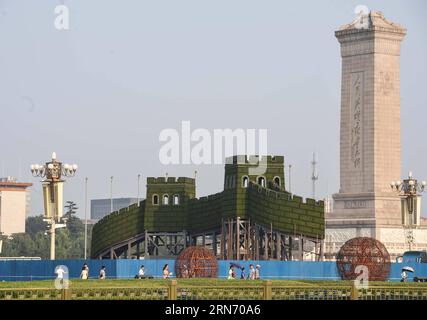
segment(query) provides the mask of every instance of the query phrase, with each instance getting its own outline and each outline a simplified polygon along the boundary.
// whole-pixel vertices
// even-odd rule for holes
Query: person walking
[[[182,276],[182,278],[189,278],[190,274],[189,276],[189,271],[187,265],[183,265]]]
[[[406,270],[402,270],[401,277],[401,281],[399,282],[406,282],[407,278],[408,278],[408,274],[407,274]]]
[[[168,279],[170,275],[169,268],[168,264],[165,264],[163,268],[163,279]]]
[[[253,264],[250,264],[249,269],[249,280],[254,280],[255,278],[255,269]]]
[[[99,279],[103,280],[106,279],[106,267],[104,266],[102,266],[99,273]]]
[[[260,279],[260,270],[261,266],[258,264],[256,265],[255,274],[255,279],[258,280]]]
[[[136,277],[136,278],[140,279],[144,279],[145,277],[145,270],[144,265],[141,265],[141,266]]]
[[[68,269],[67,266],[63,265],[60,265],[55,268],[55,270],[56,278],[54,282],[54,284],[55,288],[59,290],[62,289],[68,289],[69,285]]]
[[[228,274],[228,278],[226,279],[235,279],[235,275],[234,268],[233,266],[230,266]]]
[[[84,264],[81,271],[80,278],[83,280],[87,280],[89,277],[89,269],[87,265],[88,264]]]
[[[240,279],[242,280],[246,280],[246,274],[244,266],[241,270],[241,274]]]
[[[60,266],[56,268],[55,273],[57,275],[56,279],[57,279],[60,285],[64,285],[64,274],[68,272],[66,271],[61,267],[63,266]]]

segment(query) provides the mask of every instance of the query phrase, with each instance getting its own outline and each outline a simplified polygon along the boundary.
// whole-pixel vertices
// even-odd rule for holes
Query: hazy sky
[[[79,203],[79,215],[84,216],[84,178],[89,177],[89,199],[109,197],[109,176],[114,175],[114,197],[136,197],[138,172],[145,176],[192,176],[196,165],[164,166],[159,162],[159,132],[166,128],[180,128],[182,120],[190,120],[192,128],[219,128],[268,129],[269,154],[284,155],[287,164],[292,163],[292,191],[305,197],[311,195],[310,164],[313,150],[317,152],[319,164],[318,199],[339,190],[340,51],[334,32],[341,25],[353,21],[355,8],[359,3],[383,12],[385,17],[406,27],[408,33],[402,45],[401,70],[402,176],[411,169],[416,177],[427,179],[425,125],[426,118],[427,36],[427,1],[344,1],[340,0],[310,1],[191,0],[111,1],[102,0],[44,1],[0,0],[0,152],[1,174],[16,176],[22,181],[32,181],[32,214],[42,214],[41,179],[30,177],[29,164],[49,160],[52,151],[56,151],[60,161],[79,164],[79,173],[65,184],[65,199]],[[223,165],[204,165],[198,167],[197,196],[220,192],[223,187]],[[63,3],[70,8],[70,31],[60,31],[54,28],[54,7]],[[422,211],[427,215],[427,203]]]

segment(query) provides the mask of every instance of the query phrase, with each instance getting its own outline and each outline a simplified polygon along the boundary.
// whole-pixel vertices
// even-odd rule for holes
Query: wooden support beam
[[[238,217],[237,216],[235,224],[236,226],[236,259],[240,260],[240,218]]]
[[[273,231],[273,227],[271,222],[270,227],[270,234],[269,239],[270,255],[269,255],[271,259],[274,259],[274,246]]]
[[[131,258],[131,242],[128,242],[127,248],[126,252],[127,254],[126,258],[129,259]]]
[[[146,260],[149,256],[148,247],[149,238],[147,230],[145,230],[144,245],[144,257]]]
[[[255,244],[256,256],[256,260],[259,260],[260,258],[260,231],[258,226],[256,226],[255,231]]]
[[[159,236],[156,236],[154,239],[154,241],[152,241],[154,245],[154,250],[153,250],[155,255],[158,256],[158,252],[159,254],[158,250],[159,240]]]
[[[232,228],[231,219],[228,219],[228,227],[227,252],[227,259],[229,260],[233,259],[233,249],[232,232]]]
[[[249,260],[253,260],[253,250],[252,239],[251,226],[251,222],[249,218],[247,226],[247,259]]]
[[[268,235],[266,231],[264,231],[264,260],[268,260],[269,259],[268,250],[269,244],[268,239]]]
[[[227,259],[228,257],[228,242],[227,244],[228,236],[228,227],[227,222],[228,221],[224,220],[224,228],[223,245],[223,249],[224,249],[223,253],[224,259]]]
[[[303,237],[304,236],[300,235],[299,248],[299,260],[303,261],[304,259],[304,253],[303,249],[304,243]]]
[[[287,256],[286,243],[286,236],[281,234],[280,236],[281,240],[281,260],[287,260]]]
[[[213,236],[212,242],[213,240],[212,245],[212,249],[214,253],[215,256],[217,256],[217,236],[216,232],[213,232],[212,238]]]
[[[140,259],[140,242],[138,241],[136,245],[136,255],[137,259]]]

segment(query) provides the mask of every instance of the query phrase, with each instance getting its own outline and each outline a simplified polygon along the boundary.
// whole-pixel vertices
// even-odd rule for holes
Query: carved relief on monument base
[[[404,228],[380,228],[379,231],[380,238],[379,240],[384,243],[384,242],[395,243],[406,243],[406,237]],[[424,244],[424,251],[427,246],[427,229],[413,229],[412,231],[414,244]]]
[[[374,230],[370,228],[327,228],[326,230],[325,237],[325,241],[328,242],[343,242],[343,243],[349,240],[350,239],[357,237],[373,237],[374,234]]]

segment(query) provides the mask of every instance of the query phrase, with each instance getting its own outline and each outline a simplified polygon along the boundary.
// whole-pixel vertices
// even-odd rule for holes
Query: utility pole
[[[137,190],[137,205],[139,208],[140,204],[140,182],[141,174],[138,174],[137,178],[138,177],[137,181],[138,179],[137,185],[138,183]]]
[[[197,170],[194,171],[194,176],[195,184],[196,186],[196,183],[198,172]],[[197,190],[196,189],[198,188],[195,188],[195,198],[197,195]]]
[[[313,159],[311,163],[312,165],[312,178],[311,176],[312,184],[312,198],[315,199],[316,193],[316,182],[318,179],[318,174],[316,166],[317,165],[316,156],[316,155],[313,151]]]
[[[110,179],[110,212],[111,214],[114,210],[113,209],[113,176],[111,176]]]
[[[49,232],[51,236],[50,239],[50,258],[51,260],[55,260],[55,234],[56,224],[55,219],[51,219],[51,220],[50,224],[51,228]]]
[[[87,216],[87,210],[88,192],[88,179],[86,176],[85,181],[85,229],[84,246],[84,258],[86,261],[87,257],[87,221],[88,223]]]

